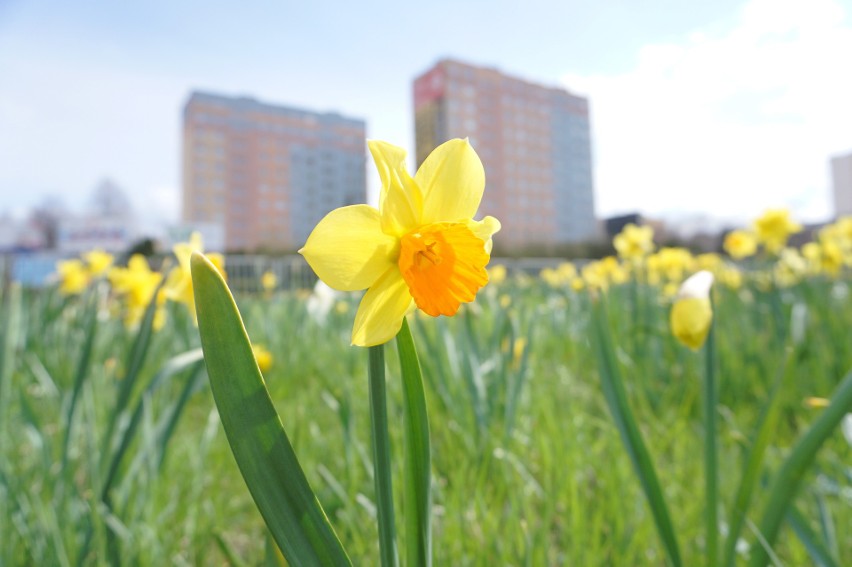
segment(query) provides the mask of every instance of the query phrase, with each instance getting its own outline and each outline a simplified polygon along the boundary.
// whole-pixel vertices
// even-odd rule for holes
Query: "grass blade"
[[[823,545],[819,542],[815,533],[808,527],[806,519],[793,506],[787,514],[787,520],[793,530],[799,539],[803,544],[817,567],[837,567],[837,564]]]
[[[70,402],[64,419],[65,433],[62,448],[62,470],[66,470],[73,425],[73,418],[82,387],[89,373],[97,326],[97,287],[93,287],[89,291],[85,308],[86,318],[84,325],[85,338],[79,356],[73,381],[73,387]]]
[[[612,343],[604,299],[602,298],[595,302],[592,320],[594,332],[593,343],[599,366],[603,390],[607,403],[631,460],[633,467],[648,501],[657,530],[671,564],[675,567],[680,567],[682,563],[679,548],[667,506],[650,456],[627,400],[621,374]]]
[[[431,550],[431,450],[429,432],[429,424],[422,375],[417,353],[407,320],[403,320],[403,325],[397,337],[397,342],[402,378],[404,402],[404,438],[405,454],[404,491],[407,565],[411,567],[430,566],[432,557]]]
[[[214,398],[232,451],[251,494],[275,540],[289,563],[294,566],[331,566],[351,564],[306,478],[271,400],[256,362],[236,304],[219,272],[202,254],[193,253],[191,264],[200,336]]]

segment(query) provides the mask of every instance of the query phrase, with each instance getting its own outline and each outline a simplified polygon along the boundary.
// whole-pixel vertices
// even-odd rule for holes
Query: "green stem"
[[[390,459],[390,444],[389,440],[386,395],[384,349],[384,345],[369,347],[369,367],[371,428],[374,458],[374,473],[381,562],[382,567],[398,567],[398,558],[396,543]]]
[[[705,462],[705,487],[706,503],[705,507],[707,566],[716,567],[718,563],[718,485],[717,412],[716,363],[715,323],[711,322],[705,348],[706,360],[705,374],[703,384],[705,438],[704,442]]]

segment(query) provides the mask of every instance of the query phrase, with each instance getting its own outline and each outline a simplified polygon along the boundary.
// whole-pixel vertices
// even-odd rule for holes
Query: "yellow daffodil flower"
[[[791,219],[789,211],[785,209],[769,209],[762,216],[754,221],[754,228],[757,238],[764,246],[768,253],[776,254],[784,248],[790,235],[802,231],[802,226]]]
[[[724,250],[734,259],[741,259],[755,255],[757,248],[757,238],[753,232],[745,230],[733,230],[726,235],[723,245]]]
[[[252,350],[256,360],[259,370],[264,373],[271,369],[273,362],[272,354],[262,345],[252,345]]]
[[[129,260],[126,268],[115,267],[108,272],[108,278],[115,292],[125,297],[125,325],[131,328],[136,326],[141,320],[162,278],[161,274],[150,269],[147,259],[142,254],[134,254]],[[165,311],[162,307],[165,300],[165,294],[159,293],[157,300],[158,307],[155,313],[154,324],[154,329],[159,330],[165,324]]]
[[[165,294],[168,299],[176,302],[185,303],[194,321],[196,317],[196,311],[194,297],[194,292],[191,274],[190,263],[192,252],[197,251],[203,254],[203,241],[199,232],[192,232],[189,242],[174,244],[173,251],[178,261],[178,265],[171,270],[164,285]],[[221,254],[213,253],[204,254],[224,277],[225,273],[224,266],[224,258]]]
[[[261,279],[261,285],[264,291],[269,292],[273,291],[277,288],[278,284],[278,279],[274,272],[270,271],[267,271],[262,274]]]
[[[82,293],[86,288],[90,281],[90,274],[81,260],[77,259],[72,259],[57,262],[56,269],[60,283],[59,291],[64,295],[74,295]]]
[[[673,335],[682,343],[693,350],[698,350],[704,343],[711,326],[713,314],[709,295],[714,277],[709,271],[700,271],[686,279],[681,286],[670,313],[670,322]]]
[[[505,265],[499,264],[487,269],[489,283],[494,284],[499,284],[505,281],[507,277],[507,270]]]
[[[100,249],[96,249],[85,253],[82,255],[88,268],[90,274],[94,277],[98,277],[105,274],[113,264],[114,260],[112,255]]]
[[[809,271],[808,261],[802,255],[798,249],[789,247],[781,249],[774,267],[775,280],[780,286],[785,287],[794,285],[800,281]]]
[[[652,227],[647,225],[640,226],[630,223],[625,226],[621,232],[614,237],[613,244],[619,256],[624,259],[637,260],[642,258],[653,251],[654,247],[653,237],[654,233]]]
[[[489,261],[493,234],[500,230],[500,223],[491,216],[479,221],[471,220],[480,205],[485,183],[484,170],[481,161],[467,140],[453,139],[439,146],[426,159],[412,178],[405,168],[405,151],[384,141],[367,142],[382,183],[378,209],[367,205],[353,205],[333,210],[317,224],[300,251],[320,278],[333,288],[343,291],[367,289],[356,314],[352,337],[353,345],[370,346],[385,343],[396,335],[406,314],[413,305],[431,316],[454,316],[461,303],[473,301],[478,290],[488,282],[486,267]]]
[[[822,397],[808,397],[804,399],[804,403],[805,407],[812,409],[822,409],[828,407],[830,404],[830,400]]]

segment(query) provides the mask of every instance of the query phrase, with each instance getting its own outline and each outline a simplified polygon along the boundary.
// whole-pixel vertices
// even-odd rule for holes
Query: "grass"
[[[153,334],[138,375],[128,384],[128,354],[139,334],[125,329],[102,288],[94,287],[81,297],[62,298],[55,291],[9,288],[3,290],[0,375],[0,565],[260,565],[266,559],[267,533],[231,455],[203,371],[198,378],[191,360],[176,358],[199,347],[197,332],[181,306],[171,305],[167,327]],[[590,296],[523,278],[488,288],[455,319],[410,318],[425,380],[432,446],[433,552],[435,565],[663,565],[666,560],[649,511],[604,399],[592,342]],[[301,293],[236,296],[252,342],[264,344],[275,359],[265,379],[296,453],[334,528],[355,565],[378,563],[366,350],[348,346],[356,298],[346,297],[319,322],[310,315]],[[789,289],[716,290],[719,408],[720,518],[727,518],[761,409],[783,364],[794,326],[805,346],[792,363],[782,396],[779,421],[767,451],[765,471],[747,518],[757,524],[769,481],[796,440],[820,412],[802,404],[807,396],[827,397],[852,366],[852,305],[834,282],[812,279]],[[701,377],[704,358],[677,345],[668,332],[667,310],[656,291],[628,283],[607,293],[609,321],[629,400],[654,461],[687,565],[700,564],[704,555]],[[781,566],[815,563],[799,533],[807,533],[841,565],[852,564],[852,449],[838,430],[823,448],[796,501],[795,531],[786,523],[773,553]],[[395,478],[402,478],[402,388],[396,348],[386,348],[390,438]],[[104,490],[115,455],[120,455],[113,482]],[[754,548],[759,539],[746,527],[744,541]],[[394,499],[401,501],[402,483],[396,482]],[[174,373],[156,379],[170,363]]]

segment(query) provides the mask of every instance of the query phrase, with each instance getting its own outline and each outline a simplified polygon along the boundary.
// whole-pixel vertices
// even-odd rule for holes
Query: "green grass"
[[[53,291],[6,288],[0,322],[0,565],[260,565],[266,556],[267,532],[231,455],[203,370],[197,381],[191,360],[168,376],[156,377],[172,360],[199,347],[197,331],[181,306],[171,305],[167,327],[152,335],[142,366],[122,403],[135,331],[125,330],[102,288],[81,297],[63,298]],[[423,370],[431,432],[434,565],[663,565],[666,559],[653,520],[605,401],[592,340],[590,296],[552,288],[536,280],[515,280],[487,288],[454,319],[410,318]],[[354,565],[378,565],[366,350],[348,346],[357,297],[346,297],[349,312],[330,311],[325,322],[314,321],[299,293],[279,293],[272,297],[236,296],[250,337],[274,354],[274,366],[266,375],[267,387],[306,474]],[[794,304],[805,310],[802,352],[794,358],[780,400],[780,412],[746,524],[758,524],[772,477],[793,445],[820,413],[803,405],[806,396],[828,397],[852,365],[852,303],[829,282],[815,279],[786,290],[716,290],[719,403],[720,519],[727,518],[762,408],[785,361]],[[668,310],[654,290],[628,284],[607,293],[609,323],[628,398],[657,470],[686,566],[704,563],[704,524],[701,381],[704,358],[681,347],[668,333]],[[798,533],[807,533],[841,565],[852,565],[852,449],[838,430],[823,446],[795,501],[797,531],[785,522],[773,553],[782,566],[815,563]],[[394,479],[403,479],[403,394],[396,348],[386,348],[389,422]],[[122,455],[105,495],[110,463]],[[742,534],[750,546],[760,545],[748,526]],[[403,482],[394,482],[396,504],[402,501]],[[512,350],[519,338],[527,345],[518,358]],[[396,536],[405,542],[404,522],[399,521]],[[91,338],[90,359],[82,359]]]

